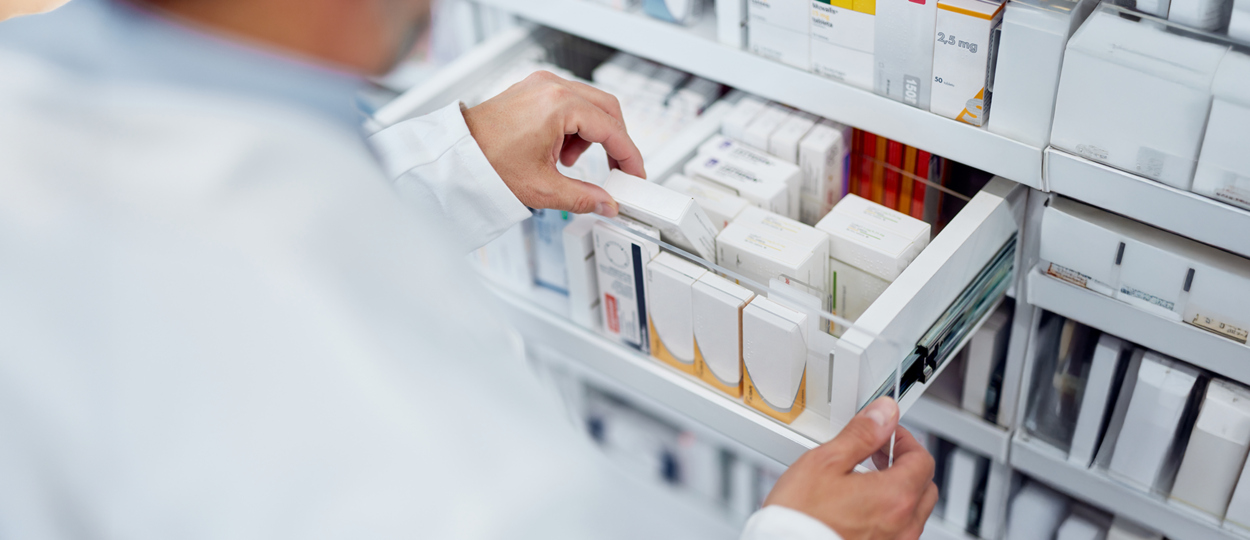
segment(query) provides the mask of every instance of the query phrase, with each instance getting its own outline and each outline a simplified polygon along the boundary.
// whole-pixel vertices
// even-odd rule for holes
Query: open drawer
[[[1015,240],[1023,219],[1027,187],[996,177],[970,199],[908,267],[853,324],[819,311],[812,316],[845,325],[841,340],[826,332],[809,333],[805,378],[807,407],[788,424],[773,419],[706,383],[569,320],[568,298],[541,287],[491,284],[501,300],[503,314],[524,335],[528,346],[550,349],[580,361],[654,402],[669,408],[787,465],[807,450],[832,438],[856,411],[881,392],[893,395],[894,380],[899,379],[904,414],[1001,301],[1019,266]],[[376,114],[371,128],[378,129],[410,117],[428,113],[460,98],[467,101],[513,62],[534,57],[563,38],[554,30],[521,28],[497,36],[439,72],[432,80],[398,97]],[[732,93],[670,139],[666,145],[645,158],[650,179],[665,179],[693,157],[698,146],[719,130],[720,120],[737,96]],[[692,262],[722,275],[737,277],[710,262],[680,253]]]

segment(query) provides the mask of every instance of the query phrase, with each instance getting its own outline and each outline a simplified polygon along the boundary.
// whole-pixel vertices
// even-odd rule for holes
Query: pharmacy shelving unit
[[[1236,381],[1250,381],[1250,347],[1206,331],[1180,321],[1167,319],[1095,292],[1066,283],[1047,275],[1038,267],[1027,273],[1028,300],[1033,305],[1170,356]]]
[[[1250,212],[1203,196],[1169,186],[1050,147],[1046,152],[1046,186],[1051,191],[1245,257],[1250,256],[1250,223]]]
[[[1009,454],[1011,431],[967,412],[956,406],[939,399],[925,396],[921,398],[919,403],[908,412],[906,421],[917,425],[940,437],[956,443],[983,456],[1000,463],[1007,463]]]
[[[584,0],[478,0],[483,4],[512,13],[522,18],[661,63],[754,94],[776,101],[928,151],[1029,186],[1041,189],[1043,150],[993,133],[906,105],[858,88],[834,81],[721,44],[715,39],[715,18],[707,17],[694,27],[687,28],[656,20],[641,13],[625,12]]]
[[[1239,537],[1222,529],[1216,524],[1197,517],[1187,511],[1167,503],[1163,498],[1123,484],[1102,472],[1083,468],[1069,463],[1065,453],[1045,443],[1029,437],[1021,430],[1013,440],[1012,463],[1017,470],[1045,483],[1058,490],[1116,515],[1121,515],[1162,533],[1170,539],[1179,540],[1193,539],[1232,540]]]

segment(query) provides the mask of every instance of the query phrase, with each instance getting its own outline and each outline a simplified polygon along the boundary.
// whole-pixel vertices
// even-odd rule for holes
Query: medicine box
[[[822,120],[814,126],[799,143],[799,163],[802,175],[802,183],[799,220],[807,225],[813,225],[833,208],[841,199],[846,181],[849,175],[850,153],[850,142],[852,138],[852,128],[826,120]]]
[[[742,138],[737,140],[760,152],[767,153],[769,148],[769,142],[773,133],[790,117],[792,110],[775,102],[770,102],[745,126]]]
[[[848,194],[833,209],[842,214],[897,234],[912,242],[918,250],[922,250],[928,245],[931,235],[931,228],[928,223],[853,194]]]
[[[815,228],[777,214],[754,207],[747,207],[731,225],[749,229],[773,239],[783,245],[790,246],[796,254],[803,254],[803,262],[779,273],[755,274],[764,285],[768,280],[784,276],[798,281],[816,290],[829,292],[826,277],[828,270],[829,239],[827,234]],[[736,259],[733,264],[721,264],[731,269],[739,267]]]
[[[867,90],[873,90],[873,62],[876,0],[810,0],[811,10],[810,35],[810,70],[819,75]]]
[[[658,244],[624,233],[623,228],[627,227],[634,231],[658,238],[658,232],[640,224],[628,224],[619,218],[616,225],[599,222],[594,223],[595,256],[600,293],[604,334],[623,344],[645,353],[649,353],[650,340],[646,323],[647,316],[646,267],[659,252]]]
[[[748,16],[746,0],[715,0],[715,11],[717,34],[717,39],[720,43],[736,49],[744,49],[747,43],[746,37]]]
[[[1171,501],[1194,508],[1205,513],[1216,522],[1224,517],[1234,490],[1237,478],[1232,472],[1243,468],[1250,445],[1250,391],[1239,385],[1221,380],[1213,380],[1208,387],[1170,495]]]
[[[1213,32],[1224,27],[1227,23],[1229,18],[1233,0],[1171,0],[1166,18],[1179,24],[1209,32]]]
[[[699,155],[687,162],[683,169],[685,176],[706,181],[725,188],[754,205],[783,215],[787,213],[789,208],[789,187],[788,182],[770,178],[768,169],[754,165],[728,161],[723,155],[718,154]]]
[[[808,35],[808,0],[748,0],[749,25],[748,32],[749,49],[755,54],[802,69],[807,69],[809,60]]]
[[[988,122],[988,131],[1019,141],[1036,148],[1044,148],[1049,144],[1052,120],[1064,54],[1068,40],[1097,4],[1096,0],[1014,0],[1005,3],[994,75],[994,119]]]
[[[799,165],[799,143],[815,125],[819,118],[812,114],[800,111],[794,111],[770,136],[768,148],[768,153],[790,164]]]
[[[742,312],[754,296],[751,291],[711,272],[703,274],[694,284],[692,290],[694,313],[695,357],[695,374],[703,381],[733,397],[740,397],[742,393]]]
[[[764,292],[770,279],[785,276],[809,284],[820,281],[823,277],[820,269],[828,267],[826,251],[795,238],[764,232],[756,228],[735,222],[725,228],[717,237],[718,263],[723,267],[744,277],[751,282],[739,283],[758,293]]]
[[[730,191],[707,182],[692,179],[680,174],[673,174],[663,186],[692,197],[700,208],[704,210],[718,233],[740,214],[742,210],[750,205],[746,200],[739,197]]]
[[[874,92],[878,94],[929,111],[931,89],[937,0],[877,0],[874,37]]]
[[[694,374],[696,362],[693,305],[693,284],[708,271],[703,268],[668,252],[662,252],[646,267],[647,287],[649,298],[649,322],[650,352],[652,356],[686,373]]]
[[[807,357],[807,315],[783,306],[761,296],[755,296],[743,311],[743,365],[744,403],[782,422],[790,423],[804,410],[806,399],[805,369]]]
[[[534,210],[532,218],[533,237],[532,242],[534,265],[534,280],[536,284],[562,294],[568,294],[568,275],[564,253],[563,230],[571,221],[574,215],[568,212],[548,209]]]
[[[1068,462],[1083,469],[1089,467],[1094,457],[1115,394],[1118,389],[1113,389],[1122,358],[1131,347],[1127,342],[1108,334],[1102,334],[1098,340],[1092,359],[1069,451]]]
[[[568,286],[571,320],[582,327],[592,329],[598,328],[601,323],[601,312],[596,263],[594,255],[594,239],[593,234],[594,224],[599,220],[587,215],[578,215],[562,230],[565,264],[568,280]]]
[[[717,231],[709,218],[690,196],[614,169],[603,187],[617,201],[621,214],[654,227],[660,231],[663,240],[710,261],[715,255],[715,238]]]
[[[1051,139],[1053,146],[1187,191],[1191,186],[1206,121],[1211,105],[1211,88],[1213,76],[1228,47],[1168,32],[1155,21],[1143,20],[1137,22],[1121,18],[1112,6],[1104,6],[1094,13],[1070,40],[1065,56]]]
[[[1178,427],[1185,410],[1191,390],[1197,381],[1197,369],[1151,351],[1143,357],[1131,398],[1109,467],[1110,474],[1147,492],[1152,491],[1176,436]]]
[[[721,130],[722,134],[729,138],[736,140],[744,140],[747,126],[760,114],[764,111],[768,104],[766,100],[750,95],[743,95],[728,113],[722,118]]]
[[[933,74],[930,104],[931,112],[975,126],[984,125],[990,111],[992,74],[997,32],[1002,20],[1003,2],[987,0],[938,0],[936,19],[936,34],[933,52]]]
[[[697,153],[700,156],[712,156],[751,171],[755,177],[764,182],[784,184],[786,191],[786,209],[777,213],[797,219],[802,185],[802,172],[800,168],[777,157],[730,138],[722,136],[714,136],[700,146]]]
[[[833,258],[865,271],[887,282],[893,282],[919,253],[920,249],[913,241],[868,221],[839,212],[835,206],[835,210],[819,222],[816,227],[829,235],[830,241],[829,255]]]
[[[1229,51],[1221,62],[1212,85],[1213,101],[1210,116],[1208,120],[1192,188],[1193,192],[1245,209],[1250,209],[1250,147],[1250,137],[1246,136],[1245,127],[1250,124],[1250,97],[1244,89],[1250,88],[1250,56],[1239,52]]]
[[[1048,263],[1047,272],[1051,276],[1108,296],[1114,296],[1118,287],[1115,271],[1120,254],[1122,235],[1093,224],[1096,210],[1067,199],[1054,197],[1044,211],[1041,227],[1039,257]]]

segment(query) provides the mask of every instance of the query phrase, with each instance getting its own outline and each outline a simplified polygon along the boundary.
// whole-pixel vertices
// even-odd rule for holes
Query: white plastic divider
[[[1163,533],[1166,537],[1178,540],[1232,540],[1240,537],[1222,529],[1214,523],[1203,521],[1189,514],[1186,510],[1170,505],[1160,496],[1144,492],[1116,481],[1100,471],[1081,468],[1068,462],[1064,453],[1048,444],[1030,438],[1022,431],[1018,431],[1013,441],[1011,457],[1012,465],[1018,470],[1079,500],[1132,520]]]
[[[956,406],[935,398],[923,396],[908,412],[907,421],[912,422],[932,433],[999,463],[1007,463],[1010,447],[1010,431],[971,414]]]
[[[1169,320],[1114,299],[1050,277],[1037,268],[1029,270],[1027,299],[1032,305],[1055,313],[1226,377],[1250,385],[1250,347],[1182,322]]]
[[[716,42],[714,21],[706,21],[691,29],[660,21],[638,13],[624,12],[583,0],[478,0],[483,3],[515,14],[526,19],[694,74],[928,151],[1032,187],[1041,189],[1043,149],[1035,147],[841,83]]]
[[[1246,257],[1250,256],[1250,212],[1207,197],[1182,190],[1076,156],[1050,147],[1046,152],[1046,182],[1050,190],[1072,198],[1151,225]]]

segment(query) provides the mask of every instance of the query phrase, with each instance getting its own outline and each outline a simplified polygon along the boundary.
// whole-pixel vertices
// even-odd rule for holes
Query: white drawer
[[[881,387],[947,309],[1020,230],[1027,187],[996,177],[958,214],[840,340],[823,333],[809,358],[808,408],[790,424],[780,423],[717,391],[705,383],[570,322],[561,312],[560,298],[546,290],[517,291],[496,285],[504,314],[525,337],[528,346],[553,350],[583,363],[655,403],[684,415],[787,465],[808,449],[832,438],[841,426],[840,418],[851,415]],[[435,110],[477,87],[511,61],[554,39],[551,31],[518,29],[492,39],[439,72],[433,79],[403,95],[377,112],[375,128]],[[655,156],[646,156],[649,177],[664,178],[692,156],[698,144],[717,131],[723,107],[713,107]],[[831,372],[854,371],[855,390],[815,404],[811,396],[829,396],[834,381]],[[929,378],[915,382],[900,402],[905,412],[927,388]],[[948,347],[929,372],[933,377],[945,367],[945,361],[963,346],[964,339]],[[990,308],[1001,300],[1001,295],[987,302]],[[975,329],[984,317],[966,325]],[[1014,251],[1008,255],[1014,262],[1019,255]]]

